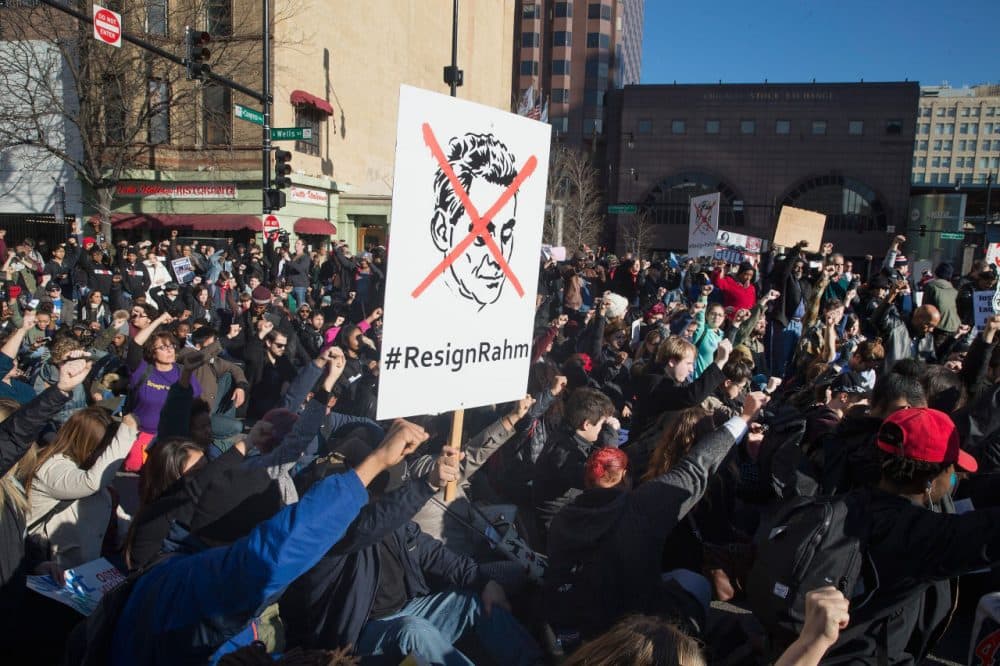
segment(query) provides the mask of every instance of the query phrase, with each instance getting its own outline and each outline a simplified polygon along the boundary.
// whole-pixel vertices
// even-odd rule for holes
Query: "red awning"
[[[259,232],[263,230],[262,222],[260,216],[245,214],[138,214],[125,213],[111,215],[111,226],[116,229],[145,229],[188,228],[205,231],[231,231],[248,230]]]
[[[291,92],[290,101],[292,105],[304,105],[311,106],[329,115],[333,115],[333,109],[329,102],[321,98],[301,90],[295,90]]]
[[[296,234],[305,235],[336,235],[336,226],[327,220],[316,218],[300,218],[293,224],[293,229]]]

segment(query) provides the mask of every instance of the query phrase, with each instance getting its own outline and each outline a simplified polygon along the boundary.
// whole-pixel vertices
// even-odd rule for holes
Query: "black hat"
[[[163,289],[165,291],[172,291],[179,290],[179,285],[175,282],[171,281],[164,284]]]
[[[858,396],[867,395],[870,391],[863,377],[858,372],[851,370],[846,370],[834,378],[829,386],[834,393],[846,393],[850,395]]]
[[[869,288],[874,289],[888,289],[890,285],[889,284],[889,279],[883,275],[876,275],[869,283]]]

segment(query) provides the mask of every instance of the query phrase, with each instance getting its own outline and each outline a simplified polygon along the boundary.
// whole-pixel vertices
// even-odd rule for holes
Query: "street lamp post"
[[[991,194],[993,178],[992,172],[987,175],[986,188],[986,197],[985,214],[984,219],[986,224],[990,224],[992,220],[991,211]]]

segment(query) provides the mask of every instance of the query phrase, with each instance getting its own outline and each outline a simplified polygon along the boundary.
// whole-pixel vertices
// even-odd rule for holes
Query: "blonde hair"
[[[55,455],[62,454],[74,462],[82,469],[88,469],[93,462],[92,458],[105,442],[105,436],[112,421],[110,411],[100,407],[92,406],[74,412],[59,429],[54,440],[38,453],[35,460],[19,465],[21,469],[19,475],[25,487],[26,494],[30,495],[32,480],[43,465]]]
[[[690,353],[693,357],[697,355],[697,348],[689,341],[679,336],[668,336],[660,345],[657,350],[655,360],[657,364],[664,365],[671,360],[679,361],[686,355]]]
[[[657,617],[637,615],[625,618],[604,634],[585,644],[563,662],[563,666],[706,666],[706,661],[699,643],[665,620]]]

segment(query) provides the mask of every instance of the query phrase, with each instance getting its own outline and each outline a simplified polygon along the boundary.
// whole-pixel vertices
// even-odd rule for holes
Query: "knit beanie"
[[[260,285],[251,292],[251,297],[254,303],[258,305],[268,305],[271,301],[271,291],[262,285]]]

